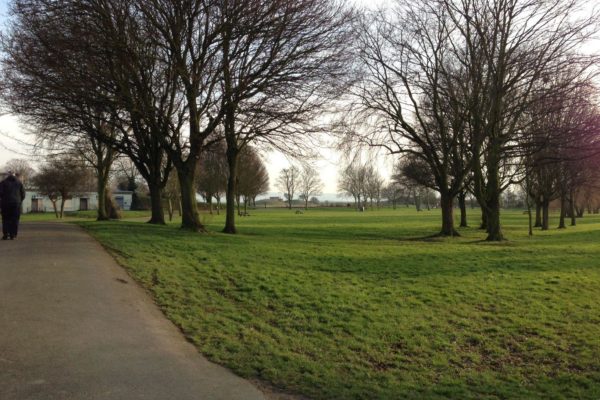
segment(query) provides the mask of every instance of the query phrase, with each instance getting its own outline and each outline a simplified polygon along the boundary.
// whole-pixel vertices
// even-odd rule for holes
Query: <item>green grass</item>
[[[131,275],[149,289],[159,305],[206,356],[245,377],[261,379],[283,389],[318,399],[403,399],[600,398],[600,216],[585,216],[575,228],[537,232],[531,240],[526,234],[526,216],[516,211],[504,213],[504,231],[510,242],[483,243],[484,233],[474,228],[461,229],[462,238],[425,240],[419,239],[437,232],[440,218],[438,211],[417,213],[406,209],[358,213],[343,209],[306,211],[302,216],[286,210],[255,210],[251,216],[239,219],[240,235],[222,235],[223,216],[204,217],[212,233],[200,235],[180,231],[175,224],[160,227],[136,222],[81,223],[110,250]]]
[[[65,212],[63,216],[62,220],[57,218],[54,212],[34,213],[21,214],[21,221],[44,222],[70,222],[82,220],[95,220],[97,217],[97,211],[89,210],[91,211],[85,211]],[[149,217],[151,212],[147,211],[122,211],[124,221],[125,220]]]

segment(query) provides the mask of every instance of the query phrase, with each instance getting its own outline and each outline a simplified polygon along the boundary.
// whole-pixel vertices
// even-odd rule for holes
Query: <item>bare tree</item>
[[[595,157],[590,156],[590,150],[596,148],[598,139],[600,115],[596,105],[591,102],[592,98],[590,91],[576,91],[580,100],[570,104],[562,111],[563,117],[563,129],[558,130],[563,134],[563,146],[560,147],[561,159],[558,163],[558,174],[557,185],[561,208],[560,213],[559,228],[566,228],[565,218],[570,217],[570,226],[576,226],[576,200],[583,187],[591,182],[595,174]]]
[[[220,213],[221,199],[227,188],[228,171],[228,167],[226,155],[226,150],[224,144],[219,143],[210,151],[204,152],[201,156],[199,167],[197,183],[197,191],[204,196],[208,204],[210,213],[213,214],[213,197],[217,202],[217,213]]]
[[[393,181],[390,182],[384,187],[382,192],[383,198],[387,199],[388,203],[391,204],[394,211],[397,207],[397,205],[401,200],[402,198],[406,196],[405,187],[398,182]]]
[[[434,179],[435,189],[439,192],[443,218],[441,235],[453,235],[452,201],[464,188],[467,177],[472,173],[473,190],[483,210],[488,233],[487,240],[504,240],[500,225],[500,198],[502,191],[516,181],[519,160],[522,156],[521,137],[531,120],[525,117],[526,110],[541,98],[539,91],[559,95],[572,89],[569,81],[558,85],[543,85],[552,75],[568,70],[574,71],[573,78],[587,75],[597,58],[581,54],[581,46],[595,32],[597,13],[583,14],[576,12],[585,1],[569,0],[477,0],[473,1],[441,0],[419,4],[398,0],[395,9],[373,13],[361,26],[360,58],[365,70],[365,78],[353,93],[358,100],[355,109],[363,130],[349,129],[352,138],[358,136],[359,142],[372,146],[382,146],[392,153],[409,153],[427,163]]]
[[[104,123],[99,123],[96,127],[93,135],[82,136],[79,140],[72,142],[71,151],[75,152],[93,169],[96,180],[96,192],[98,195],[98,203],[97,220],[100,221],[116,217],[118,213],[111,211],[115,208],[110,204],[111,200],[109,195],[108,184],[114,162],[118,156],[118,153],[113,146],[101,140],[97,140],[97,134],[111,136],[111,127]]]
[[[18,176],[22,183],[26,186],[28,182],[36,172],[31,166],[29,162],[23,159],[12,159],[7,161],[3,168],[5,172],[6,171],[11,171]]]
[[[98,221],[109,218],[104,211],[105,195],[111,165],[117,153],[112,149],[96,137],[110,135],[111,128],[106,126],[91,109],[90,105],[74,95],[71,79],[60,80],[55,73],[65,65],[59,65],[54,57],[58,48],[62,49],[58,60],[65,60],[62,50],[66,50],[63,39],[67,34],[63,29],[60,19],[60,6],[34,1],[16,1],[13,5],[13,24],[9,33],[4,39],[2,46],[4,51],[2,76],[4,104],[10,111],[19,114],[30,125],[34,127],[39,147],[49,149],[51,153],[71,153],[76,152],[93,167],[97,177],[97,190],[100,206],[98,210]]]
[[[354,159],[347,164],[340,172],[338,179],[338,191],[344,195],[354,197],[355,208],[359,211],[363,209],[364,205],[363,201],[366,201],[366,187],[365,189],[367,168],[366,164],[361,164],[358,159]]]
[[[370,13],[360,22],[359,55],[364,77],[353,91],[354,101],[350,114],[358,127],[351,126],[345,138],[346,143],[382,147],[392,154],[409,155],[427,169],[432,178],[428,185],[441,194],[442,224],[440,236],[459,235],[454,228],[453,209],[454,198],[461,192],[470,169],[471,156],[463,150],[466,146],[465,129],[468,118],[467,110],[462,106],[464,95],[460,84],[461,76],[466,75],[466,67],[462,65],[452,40],[453,28],[447,16],[435,2],[417,3],[397,0],[394,8]]]
[[[344,76],[345,44],[350,33],[345,24],[350,16],[339,3],[322,0],[257,2],[188,0],[181,2],[162,0],[95,0],[52,2],[41,0],[18,0],[15,13],[21,17],[12,39],[32,39],[24,46],[16,45],[11,48],[15,53],[26,49],[20,60],[51,66],[46,73],[41,67],[34,71],[38,93],[47,92],[64,101],[72,98],[71,110],[83,104],[86,117],[92,115],[116,127],[116,136],[106,140],[118,151],[129,156],[147,181],[153,201],[153,222],[163,222],[160,192],[166,183],[171,163],[177,169],[183,210],[182,227],[197,231],[204,230],[199,219],[195,196],[195,181],[199,159],[225,133],[230,163],[229,195],[234,196],[237,171],[235,163],[242,148],[252,141],[260,140],[274,147],[292,149],[296,145],[284,140],[297,134],[309,132],[322,105],[335,96],[338,78]],[[225,231],[234,233],[233,213],[229,212]]]
[[[297,192],[299,188],[300,182],[300,169],[293,165],[291,167],[282,169],[276,181],[277,188],[282,191],[286,200],[288,204],[288,208],[291,209],[293,204],[294,197]]]
[[[230,172],[228,182],[227,216],[224,232],[235,233],[235,214],[232,207],[238,169],[238,158],[245,145],[257,142],[298,156],[309,148],[310,134],[319,128],[314,126],[325,105],[340,94],[345,81],[351,32],[348,23],[352,16],[342,2],[326,0],[276,0],[265,2],[243,0],[222,2],[220,23],[224,26],[221,32],[224,111],[224,133],[227,145],[227,156]]]
[[[264,164],[256,150],[250,146],[246,146],[240,154],[239,163],[241,167],[238,176],[237,191],[238,215],[248,215],[248,205],[250,201],[255,203],[256,197],[269,191],[269,176],[266,168]],[[240,197],[243,197],[244,209],[244,214],[239,211]]]
[[[57,218],[62,218],[64,214],[64,207],[67,200],[71,199],[73,194],[80,190],[85,178],[85,169],[77,159],[66,157],[60,157],[52,160],[41,166],[38,173],[34,176],[32,180],[35,187],[39,193],[48,197],[51,201]],[[60,199],[60,208],[57,206]]]
[[[322,194],[323,184],[320,178],[319,174],[314,168],[309,165],[305,165],[302,170],[299,183],[298,188],[299,197],[304,200],[305,204],[305,209],[308,209],[308,203],[311,196],[317,196]]]
[[[526,115],[533,120],[524,136],[522,147],[532,150],[523,157],[524,171],[528,195],[536,206],[536,226],[545,230],[549,229],[549,207],[551,200],[560,199],[561,209],[559,228],[565,228],[565,218],[570,215],[574,226],[575,204],[577,193],[591,175],[588,167],[597,146],[597,129],[598,112],[594,103],[595,88],[587,82],[580,82],[580,85],[571,85],[571,92],[553,96],[544,93],[544,98],[528,110]]]
[[[412,195],[417,211],[421,211],[421,200],[425,199],[426,204],[428,211],[430,208],[430,190],[435,187],[434,179],[428,168],[426,163],[416,157],[406,156],[399,161],[395,166],[393,171],[392,180],[404,186]]]
[[[134,30],[129,16],[130,2],[119,2],[120,8],[112,2],[98,0],[51,2],[40,0],[17,0],[13,8],[13,25],[3,45],[5,55],[3,79],[5,94],[13,111],[24,116],[44,134],[43,139],[59,144],[68,143],[69,148],[78,148],[83,137],[90,140],[84,147],[95,156],[93,161],[98,177],[99,202],[105,201],[103,185],[108,182],[108,172],[117,152],[129,156],[149,185],[153,200],[152,223],[164,223],[160,194],[171,166],[158,138],[153,131],[157,128],[148,122],[150,113],[140,114],[148,108],[142,108],[137,91],[132,102],[130,85],[135,77],[124,72],[123,60],[142,73],[151,74],[155,71],[148,67],[149,60],[155,60],[151,52],[142,53],[145,57],[133,57],[128,52]],[[171,104],[154,91],[155,105],[168,110]],[[169,94],[169,83],[158,85],[150,78],[152,88],[161,88]],[[99,219],[106,218],[102,213],[104,207],[100,207]],[[162,120],[165,125],[171,123],[167,118]],[[146,103],[153,101],[145,97]]]
[[[365,191],[365,195],[370,199],[370,206],[372,210],[374,201],[377,209],[379,209],[382,196],[382,192],[384,187],[384,180],[376,169],[372,165],[367,168],[366,172]]]
[[[597,12],[582,14],[577,11],[587,1],[569,0],[478,0],[466,2],[451,0],[439,0],[432,4],[442,9],[453,29],[455,48],[459,49],[461,56],[459,60],[467,72],[459,82],[464,86],[462,91],[469,120],[470,153],[474,155],[472,168],[474,193],[486,216],[488,241],[504,240],[500,223],[500,195],[513,181],[511,174],[518,171],[509,165],[522,156],[521,136],[533,121],[525,117],[526,110],[545,97],[540,95],[540,91],[556,96],[569,93],[572,84],[567,80],[558,85],[543,85],[554,75],[570,69],[572,80],[587,74],[596,61],[594,57],[583,54],[581,46],[595,33],[597,26]]]

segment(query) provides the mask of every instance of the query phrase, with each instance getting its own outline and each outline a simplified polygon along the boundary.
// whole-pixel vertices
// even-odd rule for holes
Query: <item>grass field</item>
[[[585,216],[575,228],[538,233],[528,239],[526,218],[521,211],[504,212],[504,228],[508,243],[483,243],[484,233],[474,228],[461,229],[462,238],[426,240],[422,238],[437,232],[440,218],[437,211],[390,210],[361,213],[343,210],[311,210],[299,215],[287,210],[257,210],[239,221],[240,235],[231,236],[218,233],[223,224],[222,216],[204,217],[212,233],[200,235],[183,232],[175,224],[161,227],[135,222],[79,222],[105,245],[132,276],[146,287],[169,318],[175,322],[203,354],[243,376],[263,380],[279,388],[316,399],[483,399],[512,398],[526,399],[600,399],[600,216]]]
[[[65,212],[62,219],[57,218],[54,212],[34,213],[21,214],[21,221],[50,222],[72,222],[82,220],[95,220],[97,217],[97,211],[85,211]],[[123,214],[123,219],[128,220],[149,217],[149,211],[125,211]]]

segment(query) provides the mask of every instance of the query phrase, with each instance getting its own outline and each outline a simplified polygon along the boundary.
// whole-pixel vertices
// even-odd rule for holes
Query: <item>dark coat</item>
[[[23,201],[25,197],[25,191],[22,183],[14,176],[10,175],[4,180],[0,184],[0,206],[4,207],[10,205],[20,205]]]

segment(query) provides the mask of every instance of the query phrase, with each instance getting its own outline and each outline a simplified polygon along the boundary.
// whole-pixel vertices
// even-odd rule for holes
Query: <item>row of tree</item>
[[[487,239],[493,241],[503,240],[500,218],[501,193],[514,184],[525,183],[533,198],[545,209],[552,191],[566,203],[573,194],[573,184],[580,176],[566,170],[579,171],[578,160],[590,158],[599,151],[597,91],[593,84],[598,57],[584,52],[584,45],[598,30],[598,13],[586,0],[435,0],[423,2],[396,0],[386,9],[367,13],[359,19],[358,62],[362,77],[351,89],[352,108],[344,125],[345,144],[383,147],[390,153],[402,155],[404,176],[438,192],[442,211],[442,235],[457,235],[454,225],[453,206],[457,197],[463,204],[467,191],[475,196],[482,209],[482,226],[487,229]],[[564,183],[554,183],[542,196],[538,189],[550,175]],[[555,173],[546,171],[548,165],[561,170]]]
[[[103,200],[110,166],[118,154],[129,157],[148,186],[152,201],[152,223],[165,223],[161,199],[172,168],[178,176],[183,228],[198,231],[204,230],[197,209],[195,188],[200,160],[221,152],[224,143],[227,166],[227,214],[224,232],[235,233],[235,200],[243,151],[252,143],[296,152],[309,147],[299,134],[316,130],[317,116],[332,99],[338,97],[348,80],[346,74],[353,12],[340,3],[326,0],[281,0],[265,1],[243,0],[58,0],[16,0],[12,2],[10,27],[3,40],[2,80],[3,100],[8,109],[23,116],[29,124],[37,127],[42,140],[87,150],[96,171],[99,197]],[[100,210],[99,219],[108,218]]]
[[[224,148],[227,167],[227,216],[224,232],[235,233],[235,207],[242,154],[250,144],[267,146],[299,155],[311,151],[311,134],[325,130],[323,121],[336,121],[328,128],[342,135],[345,146],[376,146],[403,156],[402,169],[410,179],[439,193],[442,216],[441,235],[456,235],[452,208],[457,197],[463,209],[467,193],[474,195],[482,210],[482,226],[488,230],[488,240],[503,240],[499,213],[502,193],[510,186],[522,182],[543,214],[546,202],[557,193],[566,210],[576,196],[575,183],[581,180],[577,160],[591,158],[598,150],[596,89],[593,84],[598,57],[584,52],[583,47],[598,29],[598,12],[582,10],[588,0],[434,0],[426,2],[391,0],[383,10],[360,12],[336,0],[13,0],[11,27],[3,39],[3,98],[10,111],[21,114],[38,129],[43,140],[84,150],[97,173],[99,195],[104,192],[110,165],[119,154],[130,158],[147,184],[152,197],[152,223],[165,223],[160,200],[172,168],[177,172],[184,229],[202,230],[195,199],[195,187],[201,160],[215,164]],[[360,203],[367,197],[376,203],[384,187],[358,167],[360,187],[344,188]],[[540,192],[546,182],[548,164],[560,169],[559,182]],[[344,118],[333,118],[331,106],[337,105]]]
[[[33,189],[39,194],[49,198],[58,217],[62,218],[66,201],[78,194],[93,191],[96,179],[89,164],[76,153],[55,155],[40,165],[38,172],[25,159],[12,159],[4,165],[3,170],[12,171],[21,179],[28,189]],[[252,147],[246,147],[240,157],[241,170],[238,176],[236,199],[239,211],[241,198],[246,209],[250,201],[255,202],[258,195],[269,192],[269,177],[265,166],[258,154]],[[226,189],[227,181],[227,168],[225,150],[220,153],[214,152],[209,155],[220,155],[216,163],[204,158],[200,164],[200,170],[196,191],[204,197],[212,214],[212,200],[217,200],[217,212],[219,208],[221,199]],[[131,210],[148,209],[143,199],[148,191],[144,184],[140,184],[137,169],[126,159],[117,159],[111,174],[115,189],[132,192]],[[179,196],[180,192],[177,177],[172,171],[163,192],[163,198],[171,221],[175,207],[181,209]],[[107,186],[107,198],[104,211],[111,219],[119,216],[115,205],[111,200]]]

